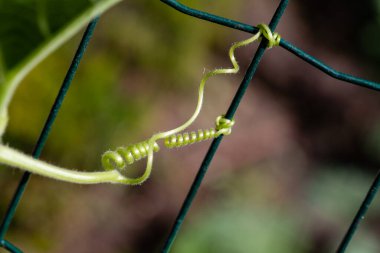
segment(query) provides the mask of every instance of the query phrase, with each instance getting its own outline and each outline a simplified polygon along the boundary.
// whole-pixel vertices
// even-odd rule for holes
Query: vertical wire
[[[220,136],[213,141],[202,163],[200,168],[184,201],[177,217],[167,238],[161,253],[168,253],[177,236],[187,214],[198,191],[210,164],[222,140],[223,136]],[[266,49],[267,41],[263,40],[260,44],[258,49],[235,96],[227,112],[225,117],[231,120],[233,117],[257,69]],[[270,29],[274,31],[284,12],[288,4],[288,0],[282,0],[273,17],[269,25]]]
[[[100,17],[95,17],[89,24],[86,29],[76,52],[67,73],[47,119],[36,144],[32,154],[34,158],[38,159],[39,158],[47,140],[49,134],[52,126],[55,120],[63,102],[69,88],[79,66],[79,64],[85,52],[93,33],[97,23]],[[12,220],[14,216],[18,205],[22,197],[28,183],[31,175],[29,172],[25,172],[22,177],[11,201],[0,227],[0,241],[5,242],[3,239],[8,230]],[[6,246],[2,244],[0,246]]]
[[[344,253],[346,250],[349,244],[352,240],[354,235],[358,229],[358,227],[360,223],[364,218],[380,187],[380,173],[378,173],[367,194],[361,205],[354,218],[349,228],[341,242],[336,252],[339,253]]]

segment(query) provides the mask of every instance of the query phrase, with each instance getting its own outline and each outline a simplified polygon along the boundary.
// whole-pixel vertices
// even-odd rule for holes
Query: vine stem
[[[12,148],[0,144],[0,163],[25,170],[32,173],[63,181],[74,183],[83,184],[108,183],[119,183],[123,182],[124,177],[120,173],[115,170],[111,171],[99,172],[83,172],[72,170],[65,169],[60,167],[49,164],[40,160],[35,159],[29,155],[24,154]]]
[[[51,40],[44,44],[26,58],[16,67],[9,72],[5,74],[4,82],[0,82],[0,137],[2,137],[5,131],[8,121],[8,107],[18,86],[25,76],[43,60],[65,42],[72,37],[86,24],[91,20],[122,0],[110,0],[106,1],[103,1],[90,8],[69,24],[56,36]]]
[[[38,159],[46,142],[48,135],[59,111],[63,101],[71,84],[72,79],[78,66],[78,64],[84,53],[97,23],[98,18],[94,18],[88,25],[68,70],[57,96],[51,109],[48,117],[46,121],[33,151],[33,158],[29,157],[31,159]],[[0,225],[0,241],[5,242],[4,238],[8,230],[12,220],[14,216],[19,203],[25,190],[31,175],[29,172],[25,172],[20,180],[17,188],[10,203],[3,219]],[[6,247],[6,244],[2,243],[0,246]],[[6,148],[3,153],[6,153]],[[11,252],[17,252],[16,250]]]

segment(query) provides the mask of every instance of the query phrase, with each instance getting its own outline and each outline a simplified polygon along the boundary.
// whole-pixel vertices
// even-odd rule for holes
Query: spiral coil
[[[105,170],[113,170],[115,169],[121,172],[125,171],[126,165],[130,165],[139,160],[148,156],[149,146],[148,141],[144,141],[136,144],[130,145],[126,147],[120,147],[113,151],[109,151],[105,152],[102,156],[102,165]],[[156,142],[154,142],[153,149],[154,152],[158,152],[160,148]]]
[[[188,132],[170,136],[165,139],[164,143],[167,148],[177,148],[186,146],[195,143],[214,138],[218,137],[221,134],[218,134],[216,130],[213,128],[209,128],[211,129],[203,130],[198,130],[198,132],[193,131],[189,133]]]
[[[167,148],[177,148],[182,147],[199,142],[219,137],[221,135],[227,135],[231,134],[232,128],[235,122],[232,120],[227,119],[223,116],[219,116],[216,120],[216,127],[204,130],[199,130],[196,132],[193,131],[189,133],[187,132],[175,135],[170,136],[165,139],[164,143]]]

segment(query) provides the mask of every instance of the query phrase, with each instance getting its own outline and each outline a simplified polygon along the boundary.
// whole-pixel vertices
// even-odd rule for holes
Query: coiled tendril
[[[232,127],[235,123],[234,120],[230,120],[223,117],[225,116],[219,116],[216,120],[216,128],[212,128],[204,130],[198,130],[197,132],[193,131],[189,133],[188,132],[170,136],[165,139],[165,146],[169,148],[173,148],[177,147],[177,148],[185,146],[206,140],[219,137],[221,135],[228,135],[232,132]]]
[[[194,132],[179,134],[178,133],[184,130],[192,124],[198,116],[201,110],[203,102],[205,84],[210,77],[221,74],[236,74],[239,70],[239,66],[234,54],[236,49],[247,45],[256,41],[262,36],[268,40],[268,47],[272,47],[279,44],[281,37],[276,33],[272,33],[269,27],[264,24],[258,25],[259,31],[251,38],[233,44],[229,50],[229,57],[233,66],[232,68],[216,69],[205,73],[200,83],[198,91],[198,101],[194,113],[185,123],[174,129],[161,133],[155,134],[141,145],[135,145],[124,148],[120,148],[115,151],[107,151],[102,158],[102,163],[105,170],[116,170],[120,172],[124,171],[126,166],[143,157],[147,157],[147,165],[144,174],[137,178],[132,179],[121,175],[126,179],[119,182],[132,185],[143,183],[148,178],[152,170],[153,158],[153,152],[158,150],[157,140],[166,139],[164,144],[168,147],[180,147],[204,140],[220,136],[221,134],[226,135],[230,134],[234,121],[225,118],[221,116],[217,118],[216,129],[201,130],[196,133]],[[133,152],[139,150],[138,154]]]
[[[199,142],[210,139],[215,138],[219,136],[214,128],[210,128],[210,129],[203,130],[199,130],[196,132],[193,131],[189,133],[188,132],[170,136],[165,139],[165,146],[169,148],[173,148],[177,147],[177,148],[189,145],[194,143]]]
[[[130,145],[126,147],[120,147],[113,151],[109,151],[105,152],[102,156],[102,165],[104,169],[108,171],[111,170],[117,170],[120,172],[124,172],[127,165],[130,165],[139,160],[148,156],[149,146],[148,142],[144,141],[136,144]],[[153,152],[158,152],[160,148],[155,141],[153,148]]]

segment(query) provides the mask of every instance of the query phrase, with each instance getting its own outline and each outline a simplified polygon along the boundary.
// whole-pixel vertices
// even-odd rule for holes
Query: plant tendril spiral
[[[130,165],[139,160],[143,158],[147,157],[149,148],[149,143],[145,141],[140,143],[139,143],[125,147],[120,147],[113,151],[108,151],[103,154],[102,159],[102,164],[104,169],[108,171],[111,170],[117,170],[120,172],[124,172],[127,165]],[[154,152],[159,152],[159,147],[157,143],[154,143],[154,149],[153,147]]]
[[[170,136],[166,138],[164,143],[167,148],[177,148],[182,147],[199,142],[219,137],[221,135],[227,135],[231,134],[232,128],[235,122],[232,120],[227,119],[223,116],[219,116],[216,120],[216,127],[204,130],[199,130],[196,132],[193,131],[189,133],[188,132]]]
[[[147,163],[145,171],[140,177],[132,179],[128,178],[122,183],[133,185],[140,184],[147,180],[151,173],[153,162],[153,152],[158,150],[157,140],[166,139],[165,144],[169,147],[180,147],[204,140],[217,137],[222,134],[227,135],[231,133],[231,128],[235,121],[226,119],[222,116],[217,119],[216,129],[201,130],[198,134],[194,132],[175,135],[184,130],[192,124],[198,116],[201,110],[203,103],[205,85],[208,79],[213,76],[223,74],[237,74],[240,68],[234,54],[236,49],[250,44],[260,39],[261,36],[267,39],[269,48],[279,44],[281,37],[276,33],[272,33],[269,27],[263,23],[257,26],[260,30],[255,35],[250,38],[233,44],[229,50],[229,57],[233,67],[231,68],[216,69],[205,73],[200,83],[198,91],[198,101],[194,113],[185,123],[174,129],[168,131],[155,134],[141,145],[141,150],[136,147],[143,154],[137,156],[137,160],[132,151],[127,148],[120,148],[115,151],[107,151],[102,157],[103,166],[105,170],[112,170],[123,171],[126,165],[144,157],[147,157]]]
[[[193,131],[189,133],[188,132],[170,136],[166,138],[164,143],[167,148],[177,148],[186,146],[191,144],[218,137],[221,134],[217,134],[217,132],[214,128],[210,128],[210,129],[203,130],[199,130],[196,132]]]

